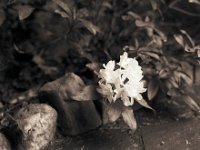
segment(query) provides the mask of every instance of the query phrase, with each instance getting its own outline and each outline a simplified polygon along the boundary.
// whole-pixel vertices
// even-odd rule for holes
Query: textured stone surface
[[[50,92],[49,91],[45,92],[42,92],[42,94],[41,99],[47,101],[56,109],[58,113],[59,125],[62,131],[62,134],[69,135],[77,135],[88,131],[92,129],[94,129],[101,125],[101,121],[100,116],[97,111],[93,102],[91,101],[80,102],[74,101],[65,101],[59,97],[58,93],[54,92]]]
[[[101,120],[100,116],[95,107],[94,103],[90,100],[85,100],[89,99],[96,98],[93,91],[89,90],[82,80],[76,75],[72,73],[69,73],[64,76],[54,81],[45,84],[41,89],[39,93],[40,100],[48,103],[57,110],[58,113],[59,125],[62,131],[62,134],[69,135],[77,135],[99,127],[101,124]],[[81,99],[82,96],[84,100],[82,101],[73,100],[73,98],[76,98]],[[87,89],[84,94],[84,89]],[[89,95],[85,95],[86,92]],[[78,94],[80,94],[81,93],[82,92],[81,96]]]
[[[19,149],[32,150],[39,150],[45,148],[49,143],[49,142],[53,140],[56,129],[57,113],[53,108],[48,105],[44,104],[32,104],[23,108],[17,113],[15,118],[20,129],[22,133],[22,138],[19,144]]]
[[[11,150],[10,144],[7,139],[4,135],[5,134],[0,133],[0,150]]]

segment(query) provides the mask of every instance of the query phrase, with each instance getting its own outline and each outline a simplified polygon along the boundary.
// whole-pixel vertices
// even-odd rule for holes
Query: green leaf
[[[124,109],[124,106],[120,104],[122,103],[117,102],[115,103],[109,103],[105,100],[103,100],[102,102],[101,100],[103,111],[103,124],[111,123],[116,121],[121,115],[122,114],[122,110]]]
[[[159,80],[155,77],[153,78],[152,78],[148,85],[147,90],[147,95],[149,100],[152,100],[156,95],[159,89]]]
[[[159,78],[162,79],[167,79],[167,78],[169,75],[169,70],[167,69],[164,69],[160,70],[159,74]]]
[[[188,85],[192,85],[193,81],[189,75],[188,75],[184,72],[179,72],[179,74],[180,78],[184,80]]]
[[[189,0],[189,3],[194,3],[198,5],[200,5],[200,1],[198,0]]]
[[[85,18],[90,16],[89,11],[89,10],[85,8],[81,8],[81,10],[80,8],[76,14],[76,17],[79,18]]]
[[[197,51],[197,55],[200,59],[200,49],[198,49]]]
[[[179,45],[183,47],[186,52],[195,52],[195,44],[194,42],[188,33],[184,30],[180,30],[181,34],[175,34],[174,37],[176,41]]]
[[[185,46],[182,35],[176,34],[174,34],[174,38],[178,44],[182,46],[182,47],[186,47]]]
[[[171,96],[172,97],[176,97],[180,95],[180,93],[179,89],[175,88],[171,88],[167,91],[167,95]]]
[[[171,87],[175,88],[179,88],[179,86],[178,82],[181,82],[176,80],[178,78],[176,76],[172,76],[167,80],[169,87],[168,85],[168,89],[173,88]],[[166,84],[167,86],[167,83]]]
[[[134,116],[133,110],[131,108],[127,108],[123,110],[122,115],[124,122],[131,128],[129,129],[136,130],[137,126],[136,120]]]
[[[184,30],[180,30],[181,33],[186,36],[190,43],[193,48],[195,45],[194,41],[192,39],[188,33]],[[188,43],[188,45],[189,45],[189,44]]]
[[[143,54],[153,58],[159,61],[160,59],[160,55],[154,52],[140,52]]]
[[[135,19],[140,20],[141,20],[141,17],[139,15],[132,11],[128,11],[127,14]]]
[[[159,9],[158,2],[155,0],[150,0],[150,2],[154,11],[158,9]]]
[[[198,104],[194,101],[194,99],[187,95],[185,95],[184,97],[183,95],[183,100],[192,110],[196,112],[200,112],[200,108]]]
[[[19,20],[23,20],[27,18],[31,15],[34,10],[34,8],[32,6],[28,5],[17,5],[16,8],[18,10],[18,14]]]
[[[142,27],[146,29],[148,31],[155,31],[163,41],[167,41],[167,38],[164,33],[157,28],[156,28],[155,24],[149,21],[149,17],[147,16],[145,19],[145,21],[137,19],[135,22],[135,25],[138,27]]]
[[[70,16],[72,15],[72,12],[69,5],[61,0],[53,0],[54,4],[55,3],[60,7]]]
[[[111,103],[107,109],[108,121],[111,122],[115,122],[121,115],[121,110],[116,107],[116,106],[112,104]]]
[[[151,106],[149,106],[147,102],[143,99],[139,100],[136,100],[140,105],[144,107],[152,110],[155,111]]]
[[[93,71],[94,71],[94,73],[98,75],[100,73],[98,73],[102,65],[103,64],[93,62],[91,63],[86,64],[86,67]]]
[[[184,82],[185,80],[185,83],[189,84],[187,85],[192,85],[193,81],[191,77],[186,73],[182,71],[174,71],[173,76],[171,76],[171,78],[174,82],[179,83],[183,80]],[[177,87],[178,89],[178,84]]]
[[[89,31],[94,35],[96,35],[97,32],[100,32],[100,29],[91,22],[84,19],[79,19],[84,27],[87,28],[88,32]]]
[[[69,18],[68,14],[63,11],[59,10],[57,10],[53,11],[58,14],[62,17],[65,18]]]

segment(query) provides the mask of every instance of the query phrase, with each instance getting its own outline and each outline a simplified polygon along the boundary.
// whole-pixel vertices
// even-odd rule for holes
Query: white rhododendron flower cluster
[[[144,83],[142,82],[143,74],[141,66],[139,66],[138,61],[134,58],[128,58],[128,55],[125,51],[120,57],[120,61],[121,62],[117,63],[114,61],[110,61],[105,65],[104,63],[103,67],[106,69],[100,69],[99,76],[101,78],[99,82],[100,90],[101,94],[108,99],[110,103],[114,102],[118,99],[122,100],[125,106],[129,106],[133,105],[135,99],[136,100],[138,101],[143,99],[141,93],[145,92],[146,90],[144,87]]]

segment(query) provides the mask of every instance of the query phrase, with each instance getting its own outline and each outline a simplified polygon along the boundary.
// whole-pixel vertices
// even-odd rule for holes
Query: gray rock
[[[22,134],[21,141],[20,141],[18,149],[33,150],[39,150],[45,148],[49,143],[49,142],[53,140],[55,133],[56,129],[57,113],[53,108],[46,104],[32,104],[23,108],[16,114],[15,118],[19,128],[21,130]]]
[[[0,150],[11,150],[10,144],[7,139],[4,135],[5,134],[0,133]]]
[[[97,94],[96,96],[94,89],[96,88],[87,88],[90,86],[86,86],[84,82],[76,75],[72,73],[67,73],[66,75],[54,81],[45,84],[41,89],[39,93],[40,100],[43,101],[47,102],[53,107],[57,110],[58,114],[59,123],[60,127],[63,131],[62,133],[66,135],[75,135],[83,133],[96,128],[100,126],[101,124],[101,119],[99,113],[98,113],[92,100],[97,98]]]

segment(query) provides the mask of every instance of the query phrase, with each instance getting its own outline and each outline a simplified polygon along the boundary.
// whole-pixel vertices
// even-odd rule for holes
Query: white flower
[[[128,55],[125,51],[123,54],[123,55],[120,56],[120,61],[121,62],[117,63],[120,67],[125,68],[129,65],[130,59],[129,57],[128,59]]]
[[[125,90],[130,97],[134,97],[135,99],[140,100],[142,99],[142,97],[141,93],[143,93],[147,90],[143,87],[143,82],[136,82],[138,83],[134,82],[130,83],[132,82],[128,83],[124,86],[124,88]]]
[[[111,85],[109,84],[106,85],[101,83],[102,82],[99,82],[99,86],[100,86],[99,92],[107,98],[110,103],[113,101],[113,97],[112,92],[113,91]]]
[[[116,71],[114,71],[115,65],[115,61],[110,61],[105,65],[104,63],[103,66],[105,69],[101,69],[99,73],[100,73],[100,78],[103,78],[104,79],[106,83],[115,83],[117,78],[118,78],[118,75]]]
[[[102,95],[108,98],[109,102],[114,102],[118,99],[122,100],[125,106],[129,106],[133,105],[134,101],[135,100],[139,100],[143,99],[141,93],[143,93],[147,90],[144,87],[143,82],[141,81],[143,77],[142,72],[143,74],[142,69],[139,65],[137,60],[134,58],[128,58],[128,55],[125,51],[120,57],[120,61],[116,65],[115,61],[110,61],[105,65],[104,63],[103,67],[106,69],[101,69],[99,73],[99,76],[101,79],[99,83],[101,89],[100,92]]]

